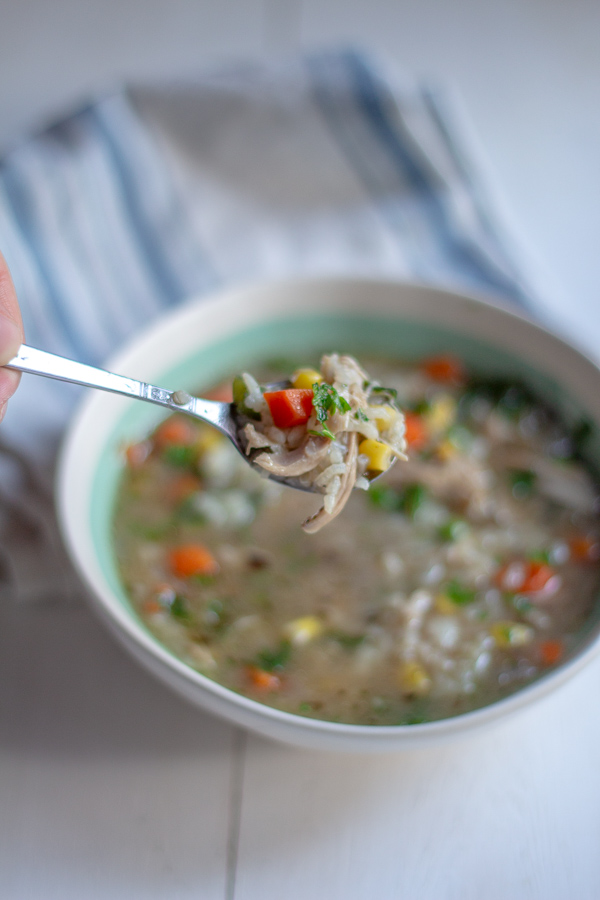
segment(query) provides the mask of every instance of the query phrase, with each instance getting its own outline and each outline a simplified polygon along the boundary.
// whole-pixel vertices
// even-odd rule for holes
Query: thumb
[[[0,252],[0,366],[4,366],[7,362],[15,356],[23,340],[23,332],[20,311],[13,283],[6,262]],[[0,421],[3,416],[7,401],[15,391],[19,383],[20,373],[8,369],[0,368]]]

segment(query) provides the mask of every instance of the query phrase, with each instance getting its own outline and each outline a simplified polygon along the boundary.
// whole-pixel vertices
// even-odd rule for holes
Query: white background
[[[343,756],[295,751],[248,736],[183,704],[128,660],[83,607],[0,609],[0,895],[6,899],[179,898],[378,900],[500,900],[520,898],[597,900],[600,895],[600,665],[594,665],[537,708],[463,743],[421,752],[381,757]],[[283,55],[325,44],[354,43],[385,51],[401,70],[456,86],[523,242],[546,275],[548,312],[557,326],[593,352],[600,342],[598,303],[600,211],[600,4],[595,0],[456,0],[169,0],[0,0],[0,146],[9,147],[25,132],[121,80],[139,81],[192,72],[244,56]]]

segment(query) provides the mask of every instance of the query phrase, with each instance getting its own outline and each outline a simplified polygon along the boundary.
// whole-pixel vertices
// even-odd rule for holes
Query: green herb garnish
[[[326,425],[323,424],[322,431],[312,430],[314,429],[308,429],[308,433],[312,435],[321,437],[325,437],[331,440],[335,440],[335,435],[328,429]]]
[[[376,484],[370,487],[368,494],[370,500],[374,505],[387,512],[400,512],[413,517],[427,496],[427,489],[421,483],[414,483],[406,486],[401,492],[388,486]]]
[[[535,486],[536,480],[536,474],[530,470],[512,470],[509,475],[513,495],[517,500],[525,499],[531,495]]]
[[[444,588],[444,594],[454,603],[460,606],[467,605],[475,601],[476,592],[463,586],[458,582],[454,580],[447,583]]]
[[[401,499],[401,510],[412,518],[425,500],[427,495],[427,490],[423,484],[417,483],[406,486],[403,492]]]
[[[177,619],[183,621],[189,621],[190,615],[188,604],[185,598],[180,595],[176,595],[170,604],[169,609],[172,616]]]
[[[587,443],[593,432],[593,424],[587,419],[581,419],[574,427],[571,434],[571,439],[576,453],[580,453],[586,443]]]
[[[469,524],[462,519],[455,518],[450,520],[439,528],[438,535],[442,541],[451,542],[455,541],[467,534],[469,530]]]
[[[362,408],[358,408],[354,414],[354,419],[364,422],[368,422],[369,418],[366,413]]]
[[[392,402],[396,404],[398,393],[396,389],[376,385],[371,387],[371,393],[377,393],[383,395]]]
[[[192,468],[196,463],[198,455],[196,448],[186,445],[172,445],[165,448],[162,455],[164,460],[171,465],[183,468]]]
[[[342,632],[330,632],[329,637],[334,640],[347,650],[355,649],[363,643],[365,639],[365,634],[350,634]]]
[[[286,640],[281,642],[280,646],[274,650],[264,650],[258,653],[257,658],[257,664],[261,669],[270,672],[283,669],[289,661],[291,654],[291,646],[290,642]]]
[[[342,413],[350,411],[351,407],[348,401],[340,395],[338,391],[329,383],[313,383],[313,407],[316,413],[317,420],[322,423],[326,421],[328,417],[338,411]]]
[[[400,511],[401,507],[401,494],[396,490],[387,486],[379,484],[373,484],[369,489],[367,496],[372,504],[387,512]]]

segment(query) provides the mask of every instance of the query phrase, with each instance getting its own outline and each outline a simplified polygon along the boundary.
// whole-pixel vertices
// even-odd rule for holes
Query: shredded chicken
[[[242,377],[247,389],[248,406],[254,414],[259,413],[260,421],[247,422],[242,430],[248,455],[254,451],[253,462],[272,475],[283,478],[300,479],[303,487],[321,492],[324,496],[322,507],[301,526],[308,533],[316,532],[340,513],[355,486],[367,488],[370,478],[382,471],[381,462],[368,454],[375,451],[388,461],[383,468],[388,467],[395,458],[405,459],[404,418],[394,405],[392,395],[371,382],[356,360],[349,356],[332,354],[323,356],[317,380],[318,387],[314,387],[312,412],[303,426],[283,427],[272,413],[266,400],[261,397],[256,381],[245,373]]]

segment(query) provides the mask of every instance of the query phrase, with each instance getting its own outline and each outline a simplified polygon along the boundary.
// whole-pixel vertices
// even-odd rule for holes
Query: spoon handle
[[[88,365],[22,344],[16,356],[7,363],[6,367],[29,373],[41,375],[58,380],[65,381],[140,398],[147,399],[150,385],[128,378]]]
[[[88,365],[22,344],[15,357],[7,363],[6,367],[29,373],[35,374],[99,389],[154,403],[170,409],[190,414],[212,424],[233,440],[235,432],[230,420],[229,404],[221,403],[192,397],[184,391],[172,391]]]

